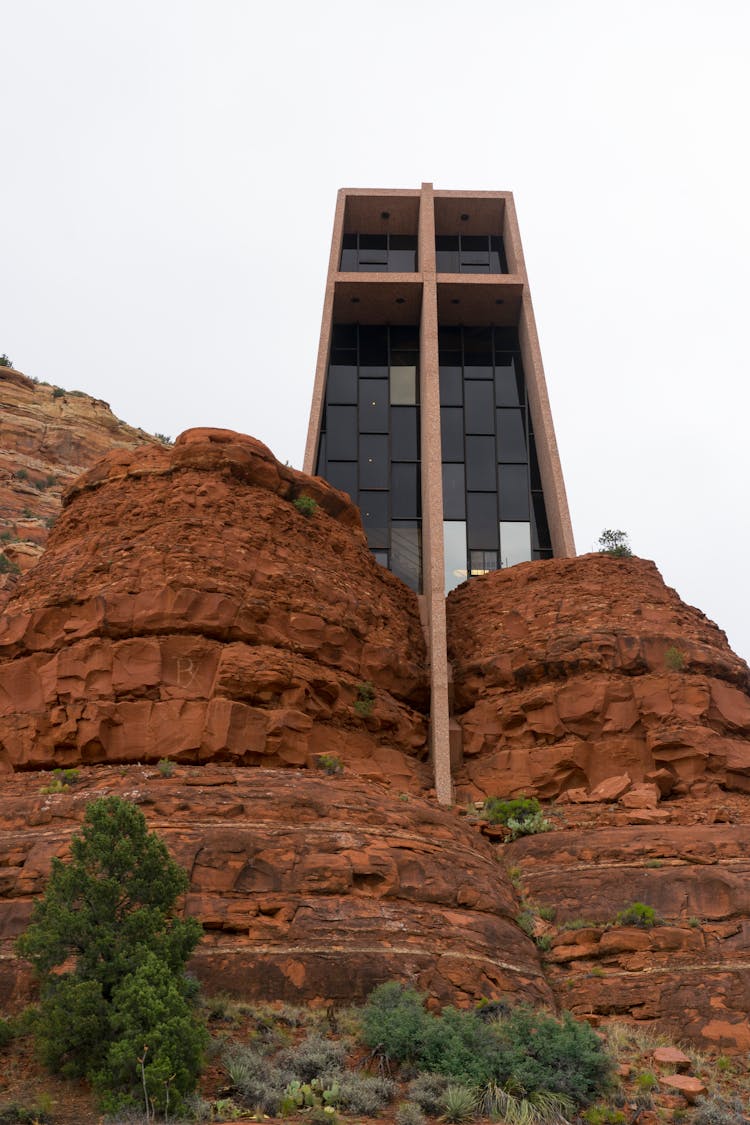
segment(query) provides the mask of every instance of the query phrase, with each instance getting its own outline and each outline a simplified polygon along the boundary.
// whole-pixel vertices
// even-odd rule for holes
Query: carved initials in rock
[[[192,657],[178,657],[176,661],[176,676],[177,684],[181,687],[188,687],[195,679],[198,670]]]

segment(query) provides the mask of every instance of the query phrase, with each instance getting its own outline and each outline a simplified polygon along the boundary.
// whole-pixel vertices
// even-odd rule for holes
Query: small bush
[[[742,1102],[739,1098],[726,1099],[719,1095],[713,1095],[706,1097],[700,1097],[696,1099],[696,1109],[693,1119],[694,1125],[741,1125],[746,1119]]]
[[[323,754],[317,756],[316,763],[318,768],[329,775],[340,775],[343,771],[343,764],[340,758],[335,755]]]
[[[504,825],[510,829],[512,840],[524,835],[535,834],[549,830],[553,827],[545,818],[539,802],[536,798],[526,798],[502,799],[498,797],[488,797],[484,804],[482,815],[489,823]]]
[[[174,440],[169,436],[162,433],[157,432],[153,436],[158,440],[164,444],[170,446],[174,444]]]
[[[672,645],[667,648],[665,652],[664,659],[665,665],[669,671],[682,671],[685,666],[685,656],[679,649]]]
[[[297,511],[305,517],[309,518],[313,516],[317,510],[318,505],[315,499],[306,495],[302,495],[294,500],[293,504]]]
[[[275,1061],[279,1069],[288,1072],[292,1078],[304,1083],[309,1082],[318,1077],[342,1071],[345,1061],[345,1047],[340,1043],[312,1033],[296,1047],[287,1048],[280,1052]]]
[[[349,1072],[339,1081],[339,1104],[350,1113],[373,1118],[393,1099],[396,1089],[395,1083],[386,1077],[363,1075],[356,1072]]]
[[[367,717],[372,714],[375,700],[375,690],[373,684],[369,681],[364,681],[357,686],[357,696],[354,705],[355,712],[362,717]]]
[[[659,1085],[656,1076],[650,1071],[646,1071],[638,1074],[635,1078],[635,1085],[638,1091],[652,1091]]]
[[[617,557],[628,557],[632,556],[632,551],[629,545],[627,533],[621,530],[604,529],[599,538],[599,546],[600,552]]]
[[[575,1105],[572,1100],[560,1094],[553,1094],[547,1091],[538,1091],[526,1097],[517,1095],[510,1090],[495,1083],[489,1083],[481,1093],[480,1104],[482,1116],[488,1116],[494,1121],[500,1119],[507,1125],[559,1125],[574,1114]]]
[[[17,471],[15,475],[18,480],[24,481],[28,481],[28,473],[26,469],[22,468]]]
[[[395,1121],[396,1125],[425,1125],[425,1117],[420,1107],[416,1102],[401,1102],[395,1111]]]
[[[622,926],[635,926],[646,929],[654,927],[658,921],[655,909],[641,902],[634,902],[616,915],[615,924]]]
[[[157,768],[160,775],[165,778],[171,778],[174,773],[174,763],[167,759],[160,759],[157,764]]]
[[[17,563],[9,559],[2,553],[0,553],[0,574],[9,574],[16,575],[20,574],[20,568]]]
[[[0,1125],[45,1125],[51,1120],[47,1111],[38,1106],[32,1108],[23,1106],[16,1103],[12,1103],[0,1109]]]
[[[624,1125],[626,1117],[623,1111],[604,1105],[598,1105],[590,1107],[583,1112],[582,1119],[589,1125]]]
[[[57,399],[58,398],[63,397],[66,393],[65,389],[58,386],[53,386],[53,398]]]
[[[477,1098],[474,1090],[468,1087],[459,1085],[449,1085],[445,1093],[443,1103],[443,1116],[445,1121],[458,1125],[470,1119],[475,1115],[477,1108]]]
[[[0,367],[13,368],[13,362],[7,354],[3,353],[0,357]]]
[[[419,1058],[423,1050],[429,1016],[424,1007],[424,997],[413,990],[405,989],[396,980],[379,985],[370,995],[362,1013],[362,1038],[366,1045],[390,1061],[402,1062]]]
[[[443,1111],[444,1098],[449,1082],[448,1078],[442,1074],[429,1072],[421,1072],[408,1084],[407,1092],[411,1102],[416,1103],[427,1116],[434,1117]]]

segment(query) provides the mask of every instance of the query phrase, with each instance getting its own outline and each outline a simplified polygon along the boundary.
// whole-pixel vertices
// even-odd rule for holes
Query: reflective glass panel
[[[500,514],[501,520],[529,520],[529,495],[528,474],[526,465],[499,465],[498,470],[498,487]]]
[[[356,348],[352,349],[338,348],[332,348],[330,355],[330,365],[337,366],[356,366],[357,362],[357,353]]]
[[[490,436],[467,436],[466,441],[466,472],[467,490],[472,491],[490,491],[495,492],[497,488],[496,480],[495,439]]]
[[[524,413],[521,409],[497,409],[497,416],[498,460],[505,461],[527,461],[527,456]]]
[[[464,368],[464,374],[466,379],[476,380],[478,379],[489,380],[493,380],[493,367],[490,361],[486,364],[481,365],[473,364],[467,364]]]
[[[397,519],[417,519],[421,513],[421,508],[419,490],[419,466],[415,463],[400,463],[394,462],[391,466],[391,500],[392,518]]]
[[[388,433],[388,381],[384,379],[359,379],[359,425],[360,433]]]
[[[387,235],[359,235],[359,263],[360,267],[377,264],[388,265]]]
[[[327,403],[357,403],[357,371],[356,366],[331,365],[329,369],[326,392]]]
[[[338,324],[333,326],[332,333],[331,346],[334,348],[352,349],[356,351],[357,345],[357,325],[344,325]]]
[[[491,382],[481,381],[467,381],[464,386],[465,404],[465,424],[467,433],[476,434],[494,434],[494,389]]]
[[[468,546],[473,549],[497,549],[498,541],[498,529],[497,498],[495,493],[469,493],[467,495],[467,518]]]
[[[523,392],[523,380],[521,374],[517,372],[514,358],[512,354],[504,353],[498,353],[495,359],[495,381],[497,406],[522,406],[524,401]]]
[[[416,404],[417,398],[416,366],[392,366],[390,370],[390,401],[392,405],[409,405]]]
[[[357,257],[357,253],[356,249],[351,249],[343,248],[342,253],[340,267],[341,272],[356,272],[358,268]]]
[[[500,554],[503,568],[531,560],[531,525],[527,522],[500,522]]]
[[[444,326],[439,328],[438,333],[439,350],[448,350],[457,351],[460,355],[462,344],[461,328],[453,326]],[[460,359],[456,362],[460,363]]]
[[[416,250],[398,250],[390,249],[388,257],[388,268],[389,272],[414,272],[416,268]]]
[[[441,435],[442,461],[464,461],[464,440],[463,409],[454,407],[441,407]]]
[[[491,272],[496,273],[507,273],[507,265],[505,257],[503,239],[497,235],[490,238],[490,258]]]
[[[359,327],[359,361],[361,365],[388,365],[388,329],[384,326],[363,326]]]
[[[401,349],[414,352],[419,351],[419,330],[417,326],[392,326],[390,329],[390,344],[392,351]]]
[[[357,406],[343,405],[336,406],[332,405],[327,407],[326,415],[327,423],[326,431],[327,437],[327,456],[329,460],[357,460]]]
[[[530,486],[532,490],[542,490],[542,485],[541,476],[536,452],[535,443],[531,438],[530,443]]]
[[[389,554],[387,550],[373,549],[371,552],[373,556],[378,563],[388,569],[389,558]]]
[[[360,434],[359,467],[359,479],[360,489],[387,489],[389,484],[388,475],[389,462],[388,457],[388,435]]]
[[[459,255],[459,241],[457,236],[436,236],[436,266],[437,272],[441,272],[456,273],[460,272]]]
[[[534,493],[532,496],[533,512],[533,530],[534,548],[547,549],[551,548],[551,540],[546,513],[544,498],[541,493]]]
[[[469,263],[464,262],[462,255],[461,273],[480,273],[487,274],[490,272],[489,261],[483,264]]]
[[[356,503],[358,486],[357,477],[357,462],[338,462],[328,461],[325,477],[334,487],[347,493]]]
[[[464,365],[469,366],[479,366],[484,367],[492,365],[492,330],[483,328],[468,328],[463,329],[464,349]]]
[[[498,569],[498,552],[486,550],[472,550],[469,552],[470,562],[470,574],[473,576],[481,575]]]
[[[463,401],[463,383],[461,366],[449,366],[440,364],[439,373],[440,397],[440,406],[461,406]]]
[[[316,475],[318,475],[326,477],[326,465],[327,461],[326,452],[326,435],[323,431],[320,436],[316,465]]]
[[[417,593],[421,592],[421,528],[417,520],[398,521],[394,520],[391,526],[391,571]]]
[[[443,512],[445,520],[466,520],[465,476],[464,465],[456,462],[456,464],[443,464],[442,468],[443,488]]]
[[[417,461],[419,454],[418,412],[416,407],[399,407],[391,408],[391,456],[393,461]]]
[[[448,521],[443,523],[444,541],[445,585],[446,594],[466,579],[467,575],[467,557],[466,526],[464,522]]]
[[[387,549],[389,545],[388,492],[360,492],[359,503],[364,528],[367,533],[368,546]]]

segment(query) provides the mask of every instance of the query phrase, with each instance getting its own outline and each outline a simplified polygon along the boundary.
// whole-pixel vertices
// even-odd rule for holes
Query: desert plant
[[[0,357],[0,367],[13,368],[13,362],[7,354],[3,353]]]
[[[343,764],[341,760],[338,756],[329,754],[322,754],[317,756],[316,763],[318,768],[329,775],[340,775],[343,771]]]
[[[157,432],[153,436],[162,443],[166,445],[173,445],[174,441],[171,437],[162,433]]]
[[[287,1071],[292,1078],[306,1084],[319,1077],[339,1072],[343,1068],[345,1060],[345,1048],[340,1042],[334,1041],[313,1033],[296,1046],[287,1048],[281,1051],[275,1061],[279,1069]]]
[[[582,1119],[589,1125],[624,1125],[626,1118],[625,1113],[621,1110],[605,1105],[596,1105],[590,1107],[583,1112]]]
[[[174,763],[168,759],[160,759],[157,764],[157,768],[160,775],[165,778],[171,778],[174,773]]]
[[[537,799],[523,797],[507,799],[491,796],[486,799],[481,816],[490,823],[504,825],[511,830],[511,840],[524,835],[535,834],[549,830],[553,827],[545,818],[541,807]]]
[[[20,574],[20,568],[17,563],[7,558],[7,557],[4,553],[0,553],[0,574],[9,574],[16,575]]]
[[[608,529],[604,529],[599,538],[599,547],[600,553],[605,553],[617,557],[628,557],[632,556],[632,551],[629,545],[627,533],[621,530]]]
[[[357,685],[357,695],[354,704],[354,709],[356,713],[362,717],[366,717],[372,714],[375,700],[375,690],[373,684],[369,681],[365,681]]]
[[[650,1071],[644,1071],[635,1076],[634,1083],[638,1091],[652,1091],[659,1085],[656,1076]]]
[[[362,1013],[362,1037],[365,1044],[388,1060],[398,1062],[418,1059],[423,1049],[426,1030],[430,1017],[424,1008],[425,998],[414,990],[406,989],[395,980],[379,985],[370,995]]]
[[[421,1072],[408,1084],[407,1093],[410,1100],[418,1105],[427,1116],[433,1117],[442,1112],[445,1092],[449,1084],[449,1080],[445,1075],[431,1072]]]
[[[307,518],[312,517],[316,512],[318,505],[316,500],[310,496],[302,495],[293,500],[293,504],[298,512]]]
[[[44,1125],[51,1120],[48,1111],[41,1108],[37,1105],[32,1107],[27,1107],[15,1102],[0,1108],[0,1125]]]
[[[364,1075],[356,1072],[347,1072],[339,1081],[339,1104],[350,1113],[367,1117],[374,1117],[393,1099],[396,1089],[395,1083],[390,1079],[379,1076]]]
[[[449,1085],[446,1090],[443,1102],[443,1119],[453,1125],[460,1125],[473,1117],[477,1109],[477,1097],[475,1091],[469,1087],[458,1085]]]
[[[728,1099],[716,1094],[705,1097],[696,1098],[696,1109],[693,1118],[694,1125],[740,1125],[747,1120],[742,1102],[739,1098],[732,1097]]]
[[[665,665],[669,671],[680,671],[684,669],[685,665],[685,656],[676,646],[671,645],[665,650],[664,659]]]
[[[648,929],[656,925],[658,920],[655,909],[641,902],[636,901],[632,903],[617,914],[615,920],[615,925],[626,926],[635,926]]]
[[[112,796],[89,803],[81,831],[71,839],[71,859],[64,863],[55,857],[44,897],[35,905],[31,925],[17,943],[18,953],[32,963],[41,985],[41,1004],[33,1027],[42,1062],[55,1072],[91,1079],[100,1095],[103,1107],[110,1111],[143,1097],[142,1086],[157,1108],[178,1109],[182,1096],[195,1086],[208,1036],[190,1009],[195,990],[183,969],[201,934],[197,921],[175,917],[175,900],[188,889],[187,874],[170,858],[164,843],[147,829],[144,816],[134,805]]]
[[[28,470],[22,468],[17,471],[15,475],[18,480],[24,481],[28,481]]]
[[[63,397],[66,393],[65,389],[58,386],[53,386],[53,398],[58,398]]]
[[[425,1125],[425,1118],[421,1108],[417,1103],[407,1101],[399,1104],[396,1109],[395,1116],[395,1125]]]
[[[575,1103],[569,1098],[561,1094],[554,1094],[547,1091],[538,1091],[528,1096],[517,1095],[512,1090],[490,1081],[481,1092],[479,1103],[483,1116],[488,1116],[493,1120],[501,1119],[508,1125],[552,1125],[563,1121],[575,1111]]]

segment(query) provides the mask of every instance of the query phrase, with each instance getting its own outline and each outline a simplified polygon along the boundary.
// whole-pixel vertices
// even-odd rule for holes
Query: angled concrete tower
[[[431,661],[431,745],[438,801],[451,802],[451,758],[461,753],[450,714],[450,671],[446,649],[445,593],[468,577],[533,559],[576,554],[512,195],[508,192],[434,191],[430,183],[417,190],[340,190],[337,203],[304,468],[349,493],[358,504],[373,555],[421,595]]]

